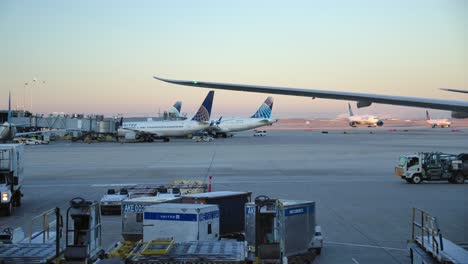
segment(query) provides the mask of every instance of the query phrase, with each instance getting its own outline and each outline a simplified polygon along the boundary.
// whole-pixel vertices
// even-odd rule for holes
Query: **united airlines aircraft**
[[[249,118],[233,118],[224,120],[221,118],[206,130],[211,134],[215,135],[215,137],[227,137],[228,134],[232,132],[236,132],[248,130],[272,124],[279,120],[271,118],[272,111],[273,105],[273,97],[268,97],[256,112]]]
[[[184,136],[203,130],[205,130],[214,124],[210,121],[210,117],[214,95],[214,91],[210,91],[203,102],[198,111],[191,120],[175,121],[157,121],[135,122],[125,122],[125,124],[121,118],[121,126],[118,130],[118,134],[120,138],[131,139],[133,140],[142,138],[145,141],[151,142],[155,139],[162,139],[166,142],[170,140],[170,137],[177,137]]]

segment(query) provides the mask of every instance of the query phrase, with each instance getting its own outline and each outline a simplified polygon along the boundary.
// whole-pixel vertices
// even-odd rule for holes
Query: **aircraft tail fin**
[[[250,117],[253,118],[270,118],[272,113],[273,103],[274,102],[273,97],[269,96],[255,113]]]
[[[169,112],[172,113],[174,113],[178,118],[181,114],[182,101],[181,103],[181,101],[176,101],[172,108],[171,108]]]
[[[426,120],[431,120],[428,110],[426,110]]]
[[[11,104],[11,92],[9,92],[8,107],[8,114],[7,121],[10,125],[12,120]]]
[[[351,107],[350,103],[348,103],[349,115],[350,116],[354,116],[354,114]]]
[[[210,91],[207,95],[205,99],[197,112],[192,119],[192,120],[197,121],[202,121],[206,122],[210,120],[210,118],[212,106],[214,95],[214,91]]]

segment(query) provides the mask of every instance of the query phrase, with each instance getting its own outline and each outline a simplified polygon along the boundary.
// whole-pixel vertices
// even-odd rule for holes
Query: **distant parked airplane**
[[[380,119],[378,117],[371,115],[354,115],[350,104],[348,102],[349,113],[348,122],[349,120],[349,125],[352,127],[356,127],[360,125],[371,127],[383,126],[384,122]]]
[[[175,103],[169,111],[169,113],[172,113],[175,117],[179,117],[181,116],[181,112],[182,102],[180,101],[176,101]]]
[[[210,91],[203,102],[198,111],[191,120],[175,121],[155,121],[133,122],[123,122],[123,117],[121,120],[121,125],[118,131],[118,136],[127,139],[137,139],[142,138],[146,141],[151,142],[155,139],[162,139],[166,142],[170,141],[170,137],[176,137],[183,136],[194,133],[201,130],[205,130],[214,124],[210,122],[210,118],[214,94],[214,91]]]
[[[442,128],[446,127],[450,127],[451,126],[451,122],[447,119],[431,119],[431,118],[428,111],[426,109],[426,122],[432,126],[432,128],[438,127],[437,126]]]
[[[238,118],[224,119],[220,118],[214,125],[209,127],[207,130],[209,133],[215,135],[215,137],[227,137],[228,133],[248,130],[272,124],[278,121],[277,119],[272,119],[271,117],[273,105],[273,97],[268,97],[256,112],[249,118]]]

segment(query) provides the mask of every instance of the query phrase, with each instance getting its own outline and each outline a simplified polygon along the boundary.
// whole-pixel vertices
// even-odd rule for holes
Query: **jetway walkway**
[[[117,133],[119,120],[112,118],[105,118],[100,115],[91,116],[75,115],[68,116],[68,115],[52,115],[48,116],[41,116],[19,117],[13,117],[12,122],[24,128],[45,129],[43,128],[51,129],[86,132],[91,132],[101,134],[113,134]]]

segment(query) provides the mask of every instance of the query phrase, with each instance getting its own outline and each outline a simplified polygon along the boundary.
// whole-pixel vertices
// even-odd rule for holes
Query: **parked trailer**
[[[221,237],[233,235],[239,237],[239,234],[242,238],[245,230],[245,212],[244,208],[246,203],[250,202],[251,198],[251,192],[221,191],[214,192],[208,192],[195,194],[183,195],[182,200],[183,203],[199,204],[214,204],[219,206],[220,214],[220,233]]]
[[[468,263],[468,248],[463,248],[462,246],[458,245],[443,237],[438,225],[437,219],[426,212],[417,208],[413,208],[412,217],[412,235],[410,240],[408,240],[408,248],[410,252],[411,263],[416,264],[448,263],[455,264]]]
[[[21,144],[0,144],[0,213],[3,215],[8,216],[12,215],[13,207],[20,207],[22,195],[21,187],[24,165],[23,166],[24,152],[24,146]]]
[[[144,197],[140,197],[124,200],[122,203],[122,236],[124,240],[129,241],[138,241],[143,239],[143,213],[146,207],[162,203],[172,203],[179,202],[181,198],[172,196],[164,195],[160,195],[156,196]]]
[[[396,167],[395,168],[395,176],[405,180],[409,183],[418,184],[424,181],[446,181],[453,183],[462,184],[468,176],[468,154],[462,154],[456,155],[437,152],[420,152],[415,154],[400,156]]]

